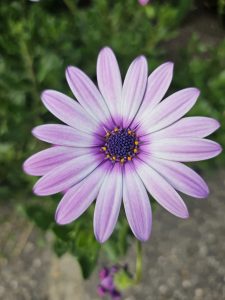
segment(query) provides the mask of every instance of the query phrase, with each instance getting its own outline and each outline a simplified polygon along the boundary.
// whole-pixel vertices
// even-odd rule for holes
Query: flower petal
[[[146,190],[141,180],[135,170],[133,164],[127,163],[124,167],[123,190],[123,200],[126,214],[128,221],[133,233],[139,240],[144,241],[148,240],[151,231],[152,219],[152,215],[150,203]]]
[[[66,71],[66,77],[69,85],[74,95],[87,112],[96,120],[104,123],[111,120],[111,117],[108,108],[96,86],[92,81],[84,72],[79,69],[75,67],[69,66]]]
[[[150,144],[146,145],[142,145],[142,150],[156,157],[169,160],[186,162],[195,161],[205,160],[216,156],[221,153],[222,149],[220,145],[213,141],[207,139],[191,138],[170,138],[154,141]]]
[[[57,145],[67,146],[78,147],[85,147],[98,146],[102,143],[101,142],[100,138],[96,135],[97,136],[86,134],[88,133],[81,132],[70,127],[65,125],[55,124],[49,124],[45,125],[41,125],[36,127],[32,130],[32,134],[37,138],[40,140]]]
[[[89,153],[93,151],[88,148],[77,148],[67,147],[55,146],[50,148],[49,148],[39,152],[33,155],[25,161],[23,167],[25,172],[31,175],[37,176],[41,176],[47,173],[56,167],[66,162],[75,158]]]
[[[41,196],[50,195],[66,190],[72,186],[78,183],[93,171],[101,162],[105,158],[101,155],[93,154],[89,154],[79,157],[65,163],[54,169],[48,173],[38,180],[34,187],[34,193]]]
[[[205,198],[209,195],[209,190],[207,185],[203,179],[194,171],[192,169],[181,163],[177,162],[154,158],[153,156],[142,155],[141,158],[143,160],[151,167],[159,173],[163,177],[167,180],[167,182],[173,186],[177,190],[191,196],[198,198]]]
[[[209,135],[215,131],[220,127],[220,125],[218,121],[212,118],[204,117],[186,117],[181,119],[175,123],[159,131],[151,133],[151,134],[144,136],[141,140],[145,142],[149,141],[151,142],[159,139],[166,138],[192,137],[197,138],[203,138]]]
[[[120,110],[121,101],[122,83],[121,76],[117,60],[113,52],[109,47],[104,47],[100,52],[98,57],[97,66],[97,75],[98,85],[101,92],[113,117],[118,115],[120,113],[119,108]]]
[[[57,91],[51,90],[47,90],[42,93],[41,98],[46,108],[61,121],[71,126],[72,127],[85,132],[90,133],[95,132],[98,127],[98,125],[94,119],[90,117],[79,103],[67,96]]]
[[[100,243],[104,243],[108,239],[112,232],[114,228],[117,221],[121,205],[122,197],[122,175],[121,168],[120,164],[115,164],[112,169],[105,178],[98,195],[94,215],[94,230],[96,238]]]
[[[132,62],[127,72],[123,86],[122,93],[122,106],[123,126],[128,127],[130,123],[131,123],[137,112],[143,99],[144,94],[146,89],[148,67],[146,58],[143,56],[139,56]]]
[[[135,167],[145,186],[154,199],[167,210],[171,213],[178,217],[183,218],[188,218],[189,214],[187,208],[185,204],[180,196],[168,182],[153,169],[144,162],[136,158],[133,162],[134,162]]]
[[[173,69],[174,65],[172,62],[168,62],[161,65],[156,69],[152,72],[148,78],[147,87],[144,97],[144,98],[134,122],[136,123],[140,123],[143,119],[145,115],[150,113],[162,99],[167,91],[169,87],[172,80],[173,74]]]
[[[196,101],[200,93],[198,89],[194,88],[188,88],[177,92],[168,97],[159,104],[147,115],[146,115],[143,123],[140,129],[139,134],[145,134],[153,132],[161,129],[175,122],[182,117],[192,108]]]
[[[68,190],[60,202],[57,208],[55,216],[56,222],[59,224],[66,224],[70,223],[79,217],[91,204],[96,198],[104,178],[107,171],[111,165],[109,167],[109,162],[105,162],[94,170],[93,172],[79,183],[74,186]]]

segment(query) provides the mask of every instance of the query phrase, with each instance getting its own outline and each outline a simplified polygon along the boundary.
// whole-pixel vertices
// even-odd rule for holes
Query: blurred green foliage
[[[107,45],[113,48],[117,55],[123,75],[134,57],[142,53],[148,57],[150,68],[156,67],[160,63],[166,61],[169,54],[166,45],[179,35],[182,22],[187,20],[193,6],[193,1],[186,0],[176,1],[155,1],[150,5],[143,7],[139,5],[137,0],[116,1],[102,0],[91,1],[57,0],[45,0],[35,3],[27,0],[7,1],[2,0],[0,6],[0,145],[0,199],[11,199],[20,200],[28,216],[43,230],[52,230],[55,235],[55,249],[58,256],[68,251],[77,257],[82,267],[84,277],[88,277],[93,269],[98,258],[100,247],[93,237],[92,226],[93,206],[80,219],[70,225],[62,227],[56,225],[54,221],[54,212],[60,197],[58,196],[41,199],[32,195],[32,186],[36,179],[25,175],[22,170],[22,163],[26,158],[44,147],[41,143],[35,140],[31,135],[31,130],[35,125],[47,122],[56,121],[46,110],[41,103],[39,95],[43,89],[49,88],[58,90],[67,94],[71,95],[65,80],[64,71],[67,65],[75,65],[81,68],[94,79],[97,54],[102,47]],[[191,113],[198,115],[205,115],[218,118],[224,127],[225,105],[225,40],[221,40],[216,47],[201,41],[201,37],[193,34],[185,48],[180,47],[176,55],[176,61],[175,76],[171,91],[190,86],[195,86],[201,89],[202,93],[198,103]],[[102,247],[111,259],[116,260],[118,256],[125,254],[129,243],[129,230],[122,212],[115,232],[110,240]],[[224,137],[221,130],[215,136],[216,140],[225,145]],[[218,9],[222,15],[224,8],[224,0],[219,0]],[[225,161],[222,156],[215,161],[220,163]]]

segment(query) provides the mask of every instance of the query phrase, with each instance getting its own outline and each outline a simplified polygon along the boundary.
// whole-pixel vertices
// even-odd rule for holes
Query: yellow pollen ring
[[[106,147],[102,147],[102,150],[105,151],[108,149]]]
[[[113,156],[112,159],[115,160],[116,160],[116,156]]]
[[[130,130],[128,130],[128,134],[131,135],[132,133],[132,131]]]
[[[125,160],[124,158],[123,158],[119,161],[123,164]]]
[[[139,152],[138,151],[136,148],[132,151],[135,153]]]
[[[116,126],[114,129],[114,132],[118,132],[119,130]]]
[[[128,161],[131,161],[132,159],[131,155],[130,157],[129,155],[127,158]]]
[[[105,136],[105,137],[109,137],[110,136],[110,132],[107,132]]]
[[[136,145],[138,145],[139,143],[136,139],[134,143]]]

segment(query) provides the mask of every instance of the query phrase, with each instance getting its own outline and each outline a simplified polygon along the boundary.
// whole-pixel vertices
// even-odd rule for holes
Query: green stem
[[[143,263],[142,252],[142,245],[140,241],[138,240],[137,239],[136,246],[136,271],[134,281],[135,285],[136,284],[140,283],[142,276],[142,267]]]
[[[71,14],[75,16],[76,14],[76,10],[77,12],[76,6],[73,1],[68,0],[64,0],[64,2],[68,9],[71,13]]]
[[[32,86],[31,90],[32,96],[37,104],[38,102],[39,104],[39,95],[36,78],[35,75],[33,68],[33,59],[31,56],[26,43],[23,38],[19,41],[20,46],[21,56],[23,60],[27,74],[28,77],[31,82]]]

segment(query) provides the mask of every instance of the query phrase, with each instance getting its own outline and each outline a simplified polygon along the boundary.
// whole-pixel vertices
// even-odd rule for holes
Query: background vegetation
[[[58,90],[71,95],[65,80],[64,72],[67,65],[75,65],[81,68],[94,79],[97,54],[102,46],[109,45],[116,52],[123,75],[134,57],[142,53],[148,57],[150,70],[166,60],[176,60],[174,80],[170,92],[189,86],[195,86],[201,89],[201,97],[191,114],[211,116],[217,118],[225,126],[225,101],[224,97],[225,77],[225,37],[221,37],[216,43],[203,39],[194,30],[183,37],[180,29],[191,23],[192,15],[201,14],[202,9],[215,16],[222,29],[224,21],[225,1],[196,1],[184,0],[164,1],[156,0],[146,7],[141,7],[136,0],[98,0],[94,1],[54,0],[45,0],[33,2],[27,0],[9,1],[2,0],[0,6],[0,148],[0,201],[14,201],[42,230],[52,230],[55,235],[55,250],[60,255],[68,251],[77,257],[82,267],[84,278],[90,274],[98,258],[100,247],[94,238],[92,228],[93,207],[86,212],[83,217],[71,225],[60,227],[54,223],[54,212],[60,197],[38,198],[32,194],[32,186],[36,179],[25,175],[22,170],[22,163],[30,155],[46,146],[35,140],[30,133],[32,128],[36,125],[55,120],[41,104],[39,95],[43,89],[49,88]],[[120,255],[124,255],[132,237],[127,238],[128,228],[125,218],[120,217],[120,221],[112,238],[102,248],[114,261]],[[224,157],[220,156],[213,164],[201,163],[200,167],[205,170],[224,163]],[[224,146],[225,140],[222,129],[213,137]],[[208,30],[206,23],[204,30]]]

